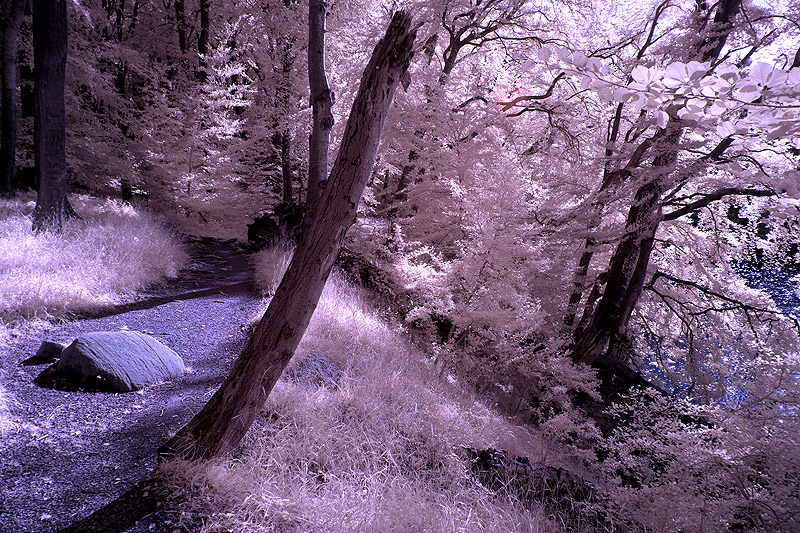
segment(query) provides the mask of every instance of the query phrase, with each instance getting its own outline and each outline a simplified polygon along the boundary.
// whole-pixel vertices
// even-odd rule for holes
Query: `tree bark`
[[[305,217],[310,220],[314,212],[327,180],[330,135],[334,120],[331,110],[333,102],[333,94],[328,85],[325,68],[325,29],[326,7],[325,0],[309,0],[309,29],[308,62],[310,97],[312,108],[312,129],[309,139],[309,152],[308,181],[305,212]]]
[[[592,316],[591,322],[586,329],[578,335],[572,355],[574,361],[590,364],[599,356],[609,351],[612,341],[617,342],[625,332],[633,307],[640,294],[651,252],[653,239],[661,219],[660,197],[663,191],[660,186],[660,180],[654,180],[644,185],[638,190],[626,222],[626,233],[616,248],[610,264],[605,291]]]
[[[11,0],[1,8],[0,13],[0,30],[2,34],[0,42],[0,48],[2,52],[2,64],[0,68],[2,112],[2,124],[0,128],[0,196],[6,196],[11,194],[14,184],[14,177],[16,161],[19,91],[17,79],[17,60],[18,36],[24,13],[24,0]]]
[[[35,141],[34,146],[35,164],[38,171],[38,194],[33,221],[34,231],[52,230],[60,231],[63,217],[68,216],[66,157],[66,116],[64,92],[67,51],[67,13],[65,0],[33,0],[34,74],[35,110],[34,123]]]
[[[399,10],[394,16],[384,38],[378,43],[364,72],[331,175],[309,227],[302,237],[288,269],[263,317],[226,380],[202,410],[162,447],[162,457],[177,456],[189,459],[207,458],[226,453],[237,445],[249,428],[297,347],[311,318],[334,262],[347,229],[355,220],[356,208],[372,170],[386,117],[399,80],[409,66],[416,30],[408,13]]]

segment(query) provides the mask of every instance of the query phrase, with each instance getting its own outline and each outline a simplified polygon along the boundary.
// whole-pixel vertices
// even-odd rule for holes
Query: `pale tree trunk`
[[[333,100],[333,94],[328,85],[325,68],[325,30],[326,8],[325,0],[309,0],[309,29],[308,62],[310,97],[312,108],[312,128],[309,140],[308,182],[305,211],[305,217],[310,220],[314,212],[327,180],[329,141],[334,119],[331,111]]]
[[[34,146],[35,164],[38,170],[38,197],[34,212],[33,227],[35,231],[52,230],[57,231],[61,229],[62,219],[69,214],[70,209],[67,202],[66,144],[66,117],[64,91],[67,50],[67,13],[65,0],[33,0],[34,81],[35,99],[34,133],[35,141]]]
[[[1,9],[0,14],[0,48],[2,52],[2,64],[0,68],[2,112],[2,125],[0,129],[0,196],[10,195],[13,188],[16,158],[19,92],[17,77],[17,60],[18,36],[24,13],[24,0],[8,0]]]
[[[628,341],[627,330],[631,315],[642,291],[656,233],[662,218],[661,198],[667,177],[678,156],[678,145],[683,129],[681,120],[673,116],[665,128],[652,137],[664,136],[653,144],[662,151],[654,158],[651,176],[638,188],[626,220],[626,233],[616,248],[610,263],[604,292],[598,304],[592,311],[585,329],[578,329],[571,355],[574,361],[591,365],[599,356],[608,355],[622,360],[628,356]],[[732,21],[739,8],[740,0],[723,0],[718,4],[713,23],[701,37],[695,48],[699,57],[704,61],[716,60],[732,28]]]
[[[366,68],[348,120],[338,155],[308,230],[302,236],[289,267],[266,312],[226,380],[203,409],[161,448],[163,455],[190,459],[207,458],[226,453],[238,444],[251,425],[301,340],[319,299],[347,229],[355,220],[356,208],[372,170],[384,124],[397,84],[408,68],[416,32],[409,14],[402,11],[395,14],[384,38],[378,43]]]

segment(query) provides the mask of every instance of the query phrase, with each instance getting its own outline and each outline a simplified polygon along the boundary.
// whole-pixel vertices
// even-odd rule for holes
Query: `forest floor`
[[[0,367],[11,426],[0,443],[0,533],[23,532],[40,533],[57,531],[96,510],[129,489],[156,466],[158,447],[197,412],[219,385],[247,339],[246,326],[264,305],[254,286],[249,260],[234,243],[197,239],[189,243],[190,265],[179,277],[152,288],[126,304],[38,329],[19,332],[0,352]],[[66,392],[36,386],[34,380],[47,366],[24,366],[19,363],[35,354],[43,339],[67,344],[85,332],[126,330],[149,333],[180,354],[189,370],[184,377],[131,393]],[[169,524],[153,524],[152,518],[137,525],[136,531],[173,531]]]

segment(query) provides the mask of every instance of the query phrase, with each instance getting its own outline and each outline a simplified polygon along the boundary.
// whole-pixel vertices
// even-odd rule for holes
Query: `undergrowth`
[[[536,435],[513,425],[461,388],[437,376],[427,358],[406,339],[402,330],[392,327],[368,302],[362,292],[333,273],[292,364],[311,353],[324,354],[343,368],[343,377],[337,386],[316,388],[282,379],[271,393],[266,406],[234,458],[191,464],[173,462],[165,469],[174,491],[190,495],[185,516],[201,515],[204,533],[239,532],[340,532],[344,531],[451,532],[563,531],[562,518],[537,505],[487,491],[470,473],[463,446],[499,448],[543,462],[549,450]],[[270,250],[257,261],[262,287],[273,291],[275,275],[284,269],[290,255],[283,250]]]
[[[188,257],[175,235],[150,214],[118,201],[84,196],[73,196],[69,199],[80,218],[67,220],[61,233],[34,233],[31,229],[31,214],[35,205],[34,196],[24,195],[15,200],[0,200],[0,330],[21,321],[39,318],[60,318],[71,312],[88,311],[120,303],[133,294],[161,279],[175,276]],[[0,331],[0,340],[8,332]]]

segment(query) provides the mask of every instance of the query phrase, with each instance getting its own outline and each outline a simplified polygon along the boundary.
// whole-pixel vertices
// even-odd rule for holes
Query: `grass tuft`
[[[160,279],[176,276],[187,256],[175,236],[151,215],[118,201],[73,195],[71,202],[82,220],[67,220],[61,234],[46,233],[36,234],[31,231],[31,216],[35,203],[33,197],[21,197],[16,200],[0,200],[0,322],[10,323],[33,318],[59,318],[71,312],[87,311],[117,304]]]

